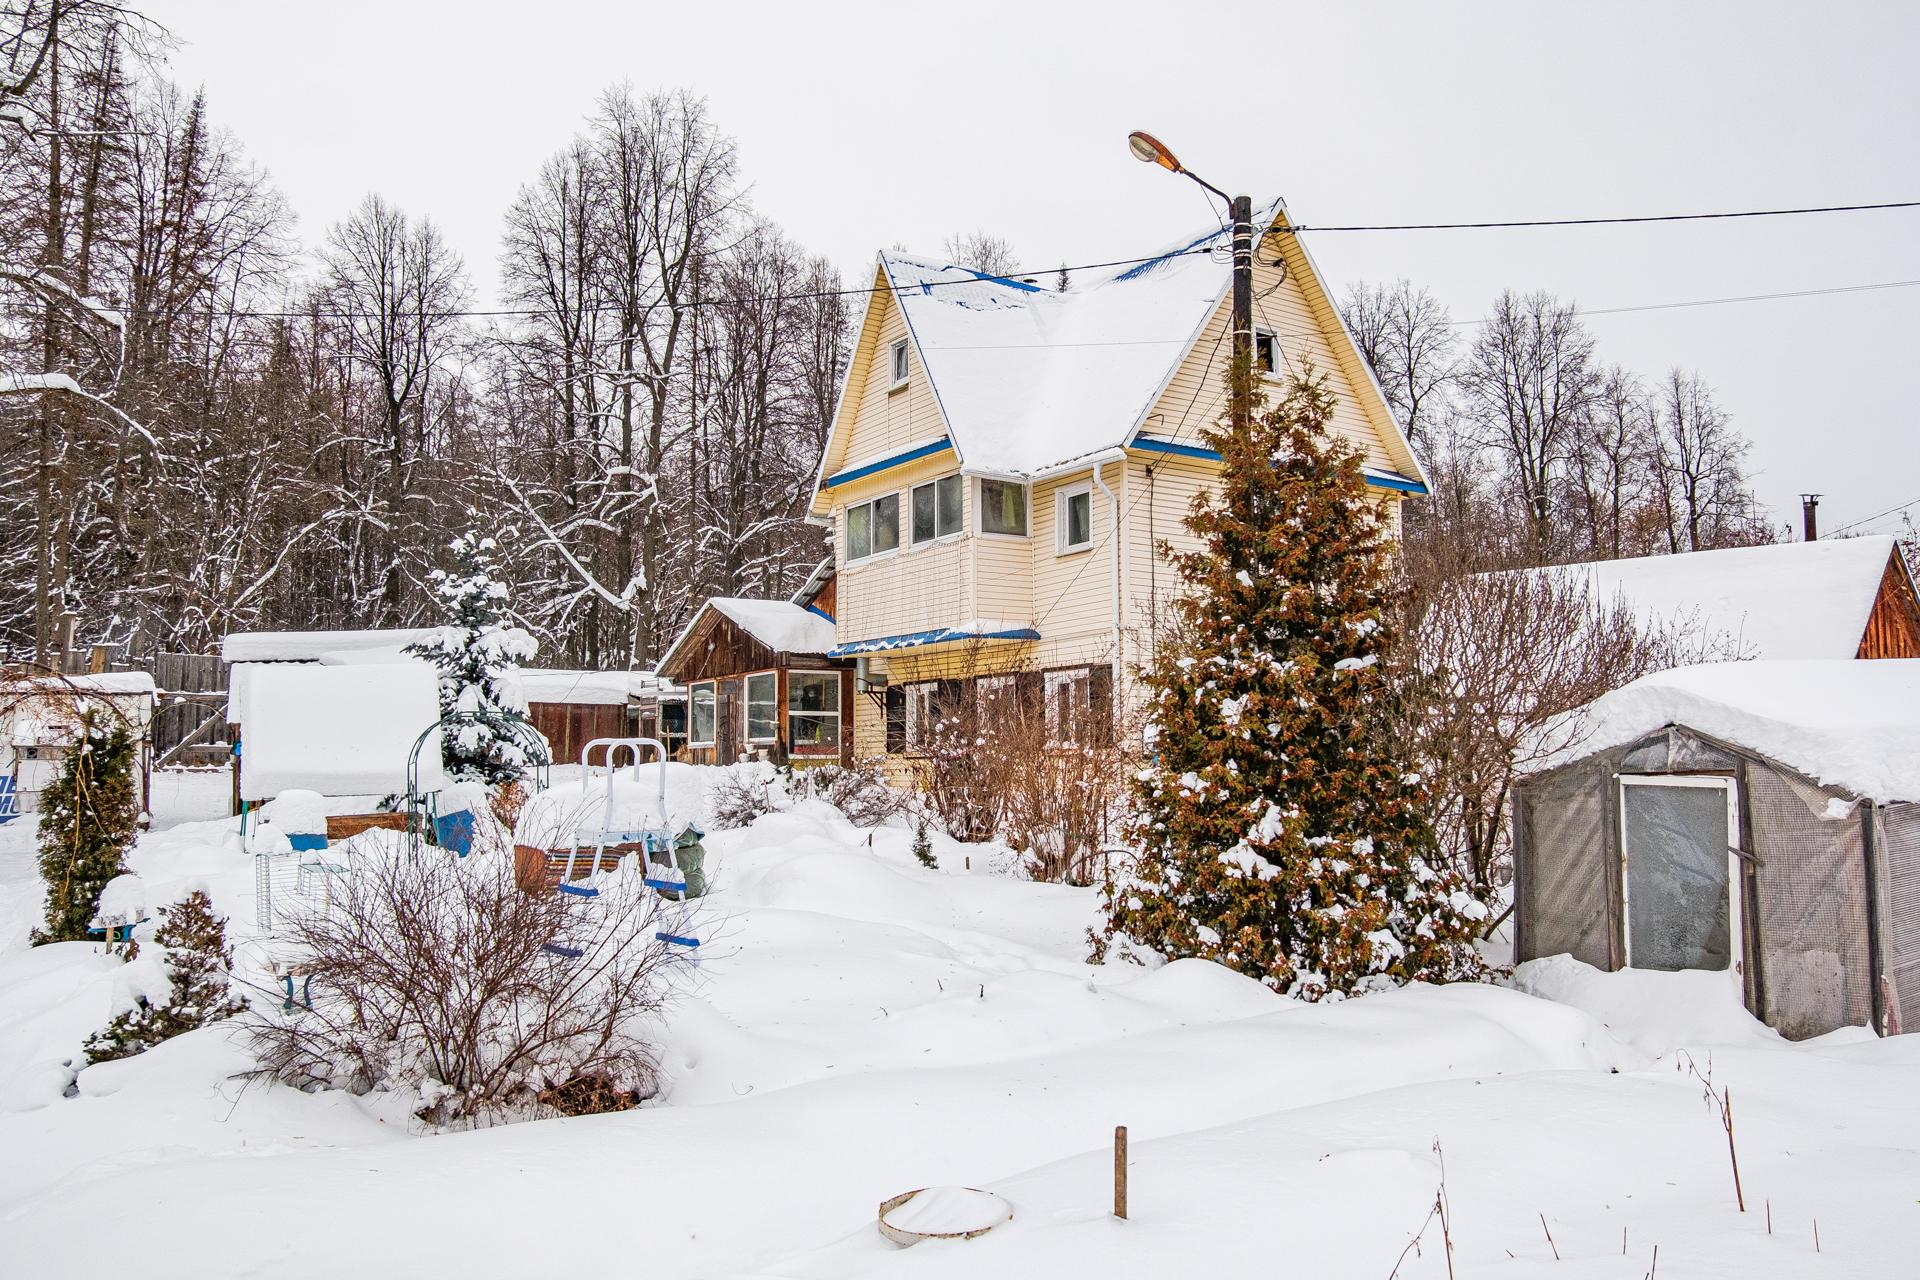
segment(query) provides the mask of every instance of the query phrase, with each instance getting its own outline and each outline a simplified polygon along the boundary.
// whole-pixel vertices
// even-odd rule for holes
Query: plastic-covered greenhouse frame
[[[1632,788],[1667,783],[1723,788],[1728,798],[1727,932],[1738,939],[1737,974],[1748,1010],[1784,1035],[1798,1040],[1849,1025],[1867,1025],[1883,1035],[1920,1027],[1920,802],[1883,803],[1840,786],[1824,785],[1770,757],[1676,723],[1519,780],[1513,799],[1516,961],[1564,953],[1605,970],[1636,964],[1632,938],[1655,930],[1646,913],[1687,911],[1705,901],[1671,879],[1651,885],[1634,875],[1626,825],[1650,820],[1628,810]],[[1695,868],[1710,877],[1713,870],[1703,858]]]

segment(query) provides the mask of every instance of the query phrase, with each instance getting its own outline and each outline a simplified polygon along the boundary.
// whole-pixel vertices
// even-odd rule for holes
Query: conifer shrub
[[[232,989],[230,976],[232,957],[225,935],[225,918],[216,913],[206,892],[196,891],[174,905],[162,909],[163,922],[152,940],[164,950],[164,963],[169,983],[169,995],[158,1005],[142,997],[138,1004],[88,1039],[85,1049],[90,1064],[130,1057],[175,1036],[237,1016],[248,1006]]]
[[[1123,940],[1166,956],[1211,958],[1283,992],[1311,999],[1348,995],[1416,980],[1476,978],[1483,968],[1470,939],[1486,912],[1438,850],[1419,773],[1396,726],[1395,690],[1385,658],[1392,646],[1389,529],[1363,482],[1360,452],[1330,432],[1333,401],[1320,379],[1294,380],[1274,407],[1255,406],[1244,426],[1224,425],[1202,433],[1223,458],[1218,491],[1197,498],[1186,522],[1201,548],[1169,556],[1184,587],[1174,606],[1177,635],[1143,669],[1149,758],[1135,775],[1128,835],[1135,854],[1105,884],[1108,926],[1096,945]]]
[[[134,839],[140,814],[134,775],[135,745],[125,724],[90,713],[82,716],[80,739],[40,798],[39,865],[46,892],[46,924],[32,935],[33,944],[85,940],[103,887],[125,871],[123,855]]]
[[[442,734],[443,762],[450,777],[496,785],[524,777],[531,764],[525,742],[514,730],[507,677],[512,668],[533,658],[537,644],[527,631],[509,622],[509,592],[497,563],[498,547],[494,539],[470,531],[455,538],[449,546],[456,565],[452,571],[434,569],[427,576],[445,617],[445,624],[406,651],[432,663],[438,669],[441,715],[464,712],[476,718],[447,728]]]
[[[915,834],[910,848],[915,859],[924,867],[935,870],[940,866],[932,850],[930,838],[925,820],[921,819],[916,825]]]

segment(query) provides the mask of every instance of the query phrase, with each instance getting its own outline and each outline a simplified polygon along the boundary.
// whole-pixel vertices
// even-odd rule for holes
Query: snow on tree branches
[[[126,871],[121,858],[133,841],[140,815],[134,779],[135,749],[127,726],[89,711],[83,715],[79,742],[69,751],[52,783],[41,794],[39,870],[46,887],[46,925],[32,935],[35,944],[85,940],[102,891],[109,882]]]
[[[449,544],[457,567],[452,571],[434,569],[428,576],[448,623],[406,650],[431,662],[439,669],[441,714],[468,713],[477,718],[448,728],[442,735],[444,766],[451,777],[494,784],[521,778],[530,762],[524,747],[510,729],[515,700],[508,682],[510,670],[533,659],[537,644],[527,631],[506,621],[509,590],[498,574],[496,540],[468,531]]]
[[[174,1036],[238,1015],[248,1006],[230,987],[232,954],[224,933],[225,918],[216,913],[206,892],[197,890],[163,911],[164,920],[153,939],[163,950],[169,995],[157,1005],[144,998],[87,1040],[86,1051],[90,1064],[130,1057]]]
[[[1185,588],[1175,606],[1178,634],[1141,674],[1147,692],[1151,761],[1136,774],[1132,866],[1107,885],[1108,934],[1167,955],[1210,958],[1303,999],[1346,996],[1415,980],[1441,981],[1478,976],[1482,965],[1470,941],[1485,910],[1438,854],[1419,775],[1395,734],[1386,654],[1390,647],[1390,549],[1382,510],[1366,494],[1359,451],[1328,431],[1333,402],[1320,379],[1295,380],[1271,411],[1256,404],[1245,427],[1220,426],[1204,434],[1223,459],[1219,492],[1198,498],[1186,522],[1204,548],[1170,556]]]

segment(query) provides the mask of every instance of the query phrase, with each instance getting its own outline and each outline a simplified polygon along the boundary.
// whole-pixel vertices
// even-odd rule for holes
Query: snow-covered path
[[[537,1275],[573,1273],[723,1276],[1287,1274],[1384,1278],[1427,1214],[1438,1185],[1441,1142],[1459,1275],[1643,1277],[1659,1244],[1659,1276],[1907,1276],[1920,1245],[1920,1040],[1879,1042],[1855,1032],[1788,1047],[1690,989],[1670,1008],[1635,995],[1648,1016],[1615,1034],[1583,1010],[1495,987],[1417,989],[1335,1006],[1297,1006],[1215,966],[1189,961],[1153,971],[1083,963],[1094,894],[961,870],[961,848],[942,844],[943,875],[913,865],[900,829],[868,834],[815,807],[710,838],[718,943],[671,1019],[663,1103],[623,1114],[419,1137],[392,1108],[237,1080],[245,1059],[216,1032],[195,1033],[132,1060],[80,1072],[77,1097],[60,1098],[61,1061],[106,1014],[123,971],[81,946],[0,951],[0,1274],[56,1274],[104,1221],[152,1276]],[[948,1182],[990,1187],[1015,1203],[1015,1222],[975,1242],[896,1251],[873,1231],[874,1206],[896,1191]],[[151,885],[207,883],[242,935],[251,914],[249,865],[220,825],[182,825],[146,837],[133,861]],[[1692,1031],[1727,1042],[1695,1053],[1733,1093],[1748,1214],[1735,1211],[1724,1130],[1666,1048]],[[1132,1221],[1107,1217],[1113,1125],[1132,1131]],[[1446,1275],[1437,1223],[1401,1276]],[[0,884],[3,915],[25,886]]]

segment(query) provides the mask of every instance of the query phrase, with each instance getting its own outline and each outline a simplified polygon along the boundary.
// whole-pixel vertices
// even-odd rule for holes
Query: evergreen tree
[[[448,622],[407,651],[430,660],[439,669],[441,713],[470,712],[478,719],[448,728],[443,734],[443,758],[449,776],[495,784],[523,777],[529,762],[521,740],[513,734],[505,678],[507,671],[533,658],[537,646],[527,631],[506,621],[509,592],[498,571],[496,540],[468,531],[449,544],[457,565],[452,572],[436,569],[429,573],[430,583]]]
[[[134,747],[127,727],[116,719],[108,723],[91,712],[82,716],[80,741],[67,756],[53,782],[40,794],[40,870],[46,889],[46,926],[33,934],[33,944],[85,940],[103,887],[126,870],[121,858],[134,839],[139,816],[134,776]]]
[[[1333,400],[1320,380],[1295,380],[1273,410],[1252,404],[1245,426],[1225,425],[1202,433],[1223,458],[1218,493],[1197,499],[1186,523],[1203,548],[1170,557],[1185,587],[1175,605],[1178,642],[1163,645],[1141,677],[1149,701],[1151,761],[1136,775],[1131,841],[1140,850],[1129,879],[1107,884],[1108,932],[1167,955],[1214,959],[1281,991],[1316,1000],[1411,981],[1476,977],[1482,968],[1470,940],[1485,911],[1439,857],[1419,778],[1393,728],[1389,674],[1391,551],[1383,511],[1365,492],[1360,451],[1329,432]]]
[[[1056,281],[1056,291],[1062,293],[1069,291],[1071,283],[1068,267],[1063,263],[1059,269]]]
[[[171,1037],[238,1015],[246,1006],[230,987],[231,951],[224,934],[225,919],[215,913],[206,892],[198,891],[163,911],[163,922],[153,938],[164,950],[171,992],[164,1004],[153,1005],[143,997],[135,1008],[118,1016],[103,1030],[90,1037],[85,1047],[90,1064],[133,1056]]]
[[[921,819],[917,825],[911,847],[912,854],[921,865],[930,869],[938,869],[939,863],[932,851],[930,839],[925,821]]]

